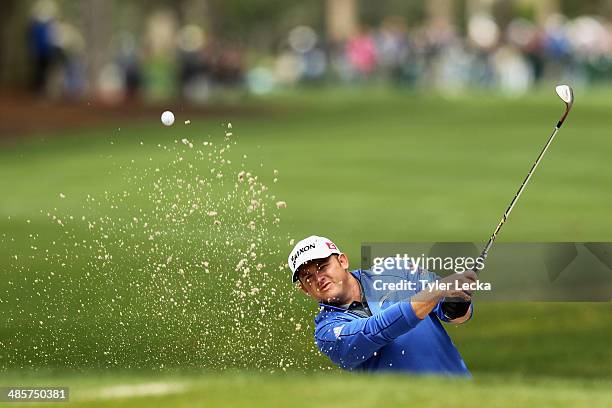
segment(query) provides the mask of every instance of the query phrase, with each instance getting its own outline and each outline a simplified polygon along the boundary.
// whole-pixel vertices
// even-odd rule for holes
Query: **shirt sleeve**
[[[414,328],[421,320],[415,314],[409,302],[399,302],[368,318],[360,318],[352,320],[343,318],[342,314],[324,321],[315,331],[315,337],[318,348],[336,364],[342,368],[351,370],[370,358],[382,347],[391,342],[396,338]]]

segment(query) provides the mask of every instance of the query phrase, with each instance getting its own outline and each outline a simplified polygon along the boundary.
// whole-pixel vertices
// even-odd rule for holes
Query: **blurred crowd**
[[[275,66],[268,73],[270,83],[288,85],[303,82],[332,79],[348,83],[377,80],[391,83],[395,86],[434,88],[446,92],[457,92],[470,87],[496,88],[510,94],[521,94],[542,80],[568,80],[575,84],[590,84],[612,79],[612,24],[599,18],[584,16],[571,20],[561,15],[551,15],[543,25],[537,25],[527,20],[518,18],[512,21],[503,30],[490,15],[478,14],[469,18],[465,35],[461,35],[455,26],[435,22],[408,29],[401,17],[388,17],[379,27],[362,29],[360,33],[339,44],[325,44],[310,27],[297,27],[289,33],[287,44],[277,57]]]
[[[177,20],[172,12],[164,11],[153,12],[148,18],[144,34],[125,31],[113,34],[110,41],[94,52],[105,57],[102,63],[95,65],[87,57],[88,47],[92,47],[76,26],[60,18],[56,4],[50,0],[41,0],[34,6],[27,33],[27,47],[32,69],[31,86],[35,92],[50,98],[78,99],[86,94],[92,94],[109,103],[119,103],[137,99],[158,100],[181,97],[195,102],[208,100],[214,88],[241,87],[244,83],[245,65],[243,59],[244,51],[235,43],[224,43],[207,37],[203,29],[195,24],[178,27]]]
[[[488,14],[473,14],[462,31],[452,25],[434,21],[410,28],[400,16],[387,17],[378,27],[363,27],[344,41],[331,41],[309,26],[298,26],[289,31],[272,52],[246,48],[244,44],[216,39],[202,27],[194,24],[180,26],[175,15],[169,11],[155,11],[148,16],[144,32],[118,32],[104,49],[105,60],[96,67],[85,56],[89,45],[77,27],[60,18],[57,7],[51,0],[41,0],[33,8],[27,34],[28,52],[32,68],[31,86],[35,92],[49,97],[76,98],[93,94],[112,104],[136,99],[155,100],[179,97],[192,102],[204,102],[229,89],[260,94],[298,85],[352,84],[379,82],[398,87],[434,89],[451,93],[474,87],[499,89],[508,94],[521,94],[542,80],[570,81],[574,84],[592,84],[612,79],[612,23],[599,17],[584,16],[572,19],[556,14],[549,16],[542,25],[518,17],[503,28]]]

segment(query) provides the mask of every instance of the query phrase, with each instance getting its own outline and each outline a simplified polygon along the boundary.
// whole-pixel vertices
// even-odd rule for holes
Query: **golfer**
[[[319,302],[320,310],[315,319],[315,340],[319,349],[330,358],[333,363],[344,369],[375,372],[380,371],[398,371],[410,373],[469,376],[469,372],[461,356],[440,322],[460,324],[470,319],[472,313],[471,294],[460,290],[429,290],[397,291],[381,290],[390,279],[396,282],[423,281],[443,283],[456,282],[460,284],[477,281],[474,272],[457,273],[440,280],[437,275],[419,268],[417,274],[406,271],[396,271],[382,275],[364,270],[349,271],[349,260],[330,239],[318,236],[311,236],[299,242],[291,252],[288,259],[293,279],[306,294]],[[461,298],[466,301],[445,302],[445,298]]]

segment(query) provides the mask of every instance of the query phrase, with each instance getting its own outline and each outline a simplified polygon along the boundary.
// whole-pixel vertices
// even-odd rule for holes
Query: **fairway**
[[[70,386],[70,403],[57,406],[86,407],[181,407],[204,406],[259,407],[281,406],[290,401],[293,407],[326,407],[336,404],[365,407],[414,405],[425,407],[448,405],[460,408],[473,406],[473,401],[484,399],[490,406],[501,407],[533,406],[542,407],[608,407],[612,402],[611,381],[607,380],[592,381],[492,376],[478,376],[472,380],[461,380],[380,375],[352,375],[340,373],[323,373],[312,375],[290,373],[283,375],[258,374],[253,372],[214,374],[139,375],[132,373],[120,372],[112,376],[91,373],[87,376],[66,374],[43,380],[34,380],[27,376],[14,380],[25,385],[45,385]],[[316,389],[317,398],[313,393]]]
[[[336,371],[313,345],[312,334],[316,305],[292,288],[285,264],[291,241],[313,234],[331,237],[358,268],[360,242],[486,241],[561,113],[561,104],[553,93],[541,91],[516,100],[486,93],[454,98],[367,88],[313,91],[244,100],[239,109],[258,115],[182,116],[178,110],[176,126],[164,128],[158,118],[86,129],[34,135],[2,145],[0,152],[0,250],[1,296],[0,367],[11,379],[20,367],[45,367],[23,381],[69,385],[74,399],[70,406],[190,406],[196,400],[203,405],[273,406],[290,399],[295,406],[330,406],[341,393],[343,405],[375,406],[385,402],[426,406],[434,393],[437,405],[473,406],[473,400],[488,401],[491,406],[610,406],[612,305],[604,303],[476,303],[475,317],[467,326],[447,328],[476,380],[470,382],[394,377],[347,376]],[[575,108],[499,237],[499,242],[612,241],[612,169],[609,164],[612,141],[609,137],[610,90],[585,93],[577,88]],[[176,178],[209,175],[220,166],[198,156],[181,142],[183,138],[201,147],[205,141],[221,147],[226,143],[228,123],[232,123],[231,169],[223,179],[231,187],[240,168],[254,173],[268,188],[266,228],[249,235],[226,222],[217,229],[211,227],[212,219],[156,220],[164,241],[155,260],[146,254],[147,240],[123,227],[139,213],[155,220],[151,198],[156,167],[167,177],[162,206],[186,196]],[[245,282],[258,287],[241,313],[223,313],[239,275],[222,250],[209,255],[210,269],[224,278],[205,273],[201,263],[207,242],[248,241],[261,237],[261,271],[253,270]],[[103,385],[158,382],[181,383],[176,394],[98,400]],[[78,222],[82,217],[111,220],[106,225],[113,244],[104,244],[114,260],[105,268],[93,257],[102,239]],[[102,369],[82,376],[57,377],[45,369]],[[157,369],[161,373],[116,377],[112,370],[128,368]],[[180,369],[240,369],[246,373],[202,374],[180,373]],[[316,387],[326,397],[313,402],[307,398]],[[287,209],[272,207],[277,200],[287,201]],[[251,370],[274,371],[273,375],[251,374]],[[69,221],[59,227],[52,214]],[[62,254],[48,259],[47,250]],[[209,201],[222,193],[211,190]],[[93,249],[78,245],[85,240]]]

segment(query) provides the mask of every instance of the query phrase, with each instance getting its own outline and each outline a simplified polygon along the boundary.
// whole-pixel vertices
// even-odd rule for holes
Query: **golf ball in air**
[[[167,126],[171,126],[174,122],[175,118],[173,113],[170,111],[164,111],[161,116],[161,120],[164,125]]]

